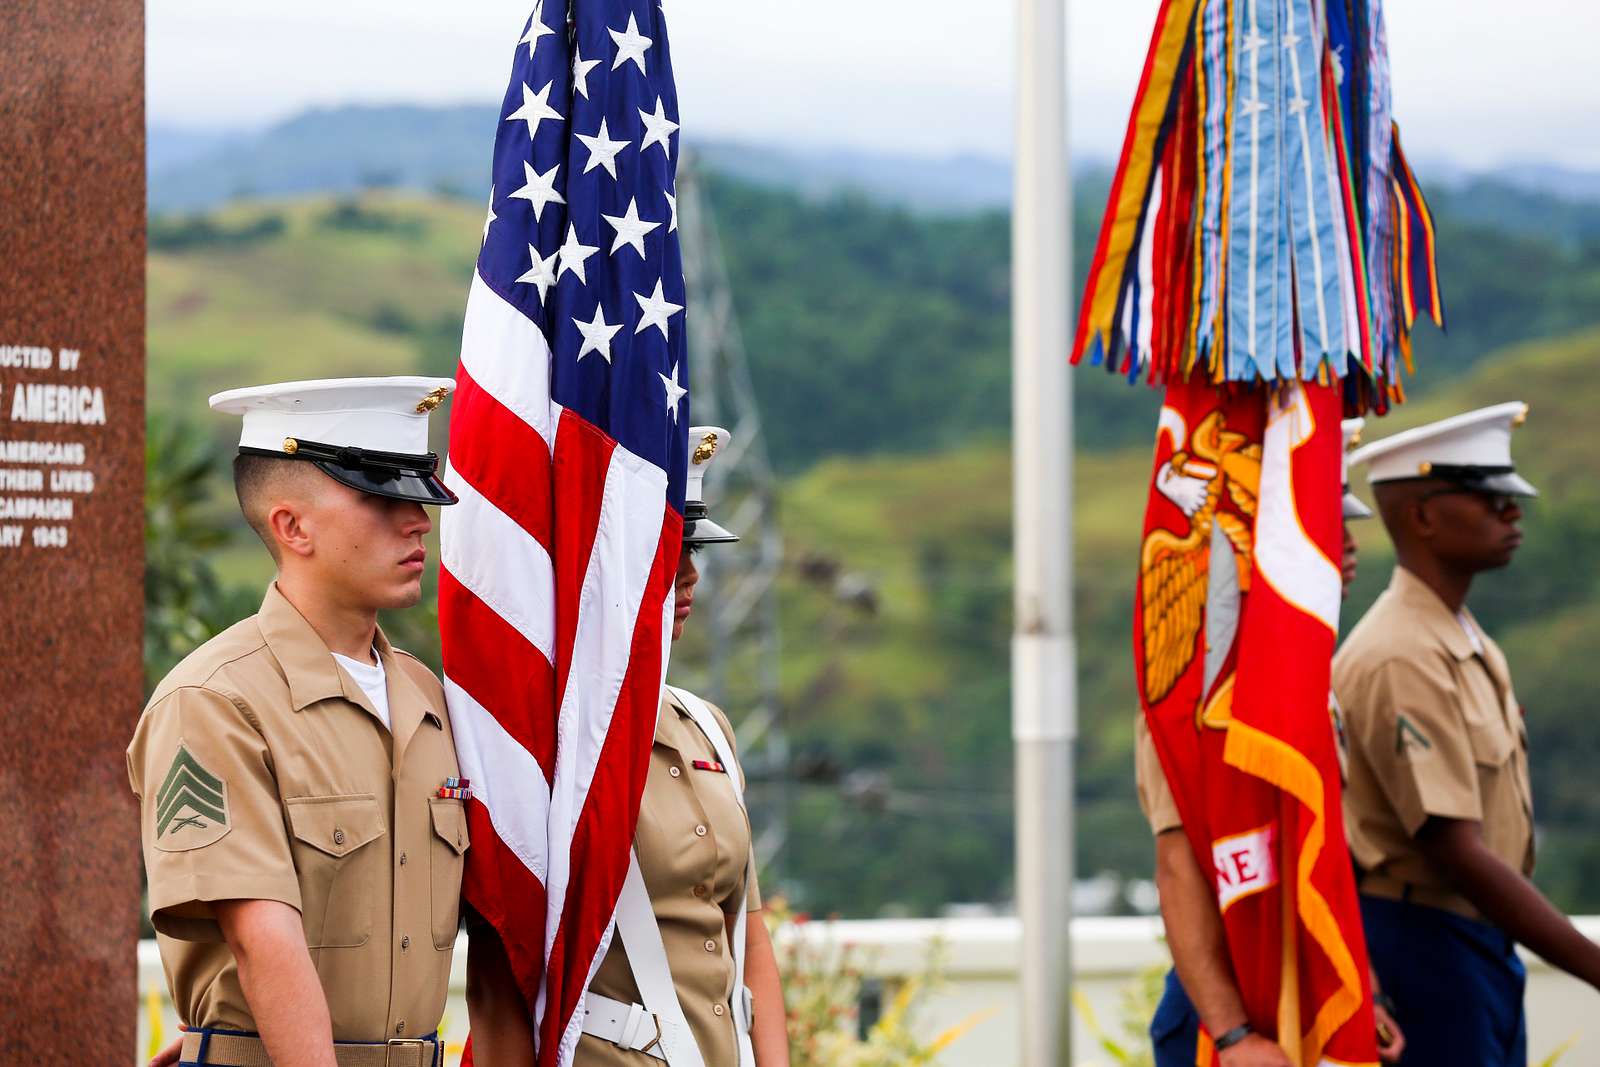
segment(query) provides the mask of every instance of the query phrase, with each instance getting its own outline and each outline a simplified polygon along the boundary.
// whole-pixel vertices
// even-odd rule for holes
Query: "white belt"
[[[585,1014],[581,1029],[583,1033],[591,1035],[626,1049],[644,1053],[665,1062],[666,1056],[660,1045],[661,1033],[660,1021],[639,1004],[628,1004],[590,992],[584,1000]]]

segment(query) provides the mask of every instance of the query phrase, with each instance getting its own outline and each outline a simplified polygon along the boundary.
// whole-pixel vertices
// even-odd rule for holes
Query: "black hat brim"
[[[454,505],[459,499],[434,472],[422,469],[409,469],[372,466],[349,468],[332,461],[313,460],[317,467],[340,483],[368,494],[400,500],[442,506]]]
[[[1539,496],[1539,491],[1510,467],[1485,467],[1470,465],[1452,465],[1434,464],[1418,478],[1423,479],[1437,479],[1452,483],[1462,489],[1472,492],[1531,498]],[[1414,480],[1410,479],[1388,479],[1394,481]]]
[[[1514,471],[1489,474],[1478,481],[1471,487],[1484,493],[1502,493],[1513,496],[1531,498],[1539,496],[1538,490]]]
[[[739,536],[724,528],[708,518],[699,518],[686,523],[682,543],[687,546],[727,543],[735,543],[740,540]]]
[[[437,475],[438,457],[432,453],[420,454],[395,453],[295,439],[286,439],[284,451],[278,451],[240,445],[241,455],[257,455],[278,460],[310,462],[336,481],[364,493],[394,499],[443,506],[457,503],[459,499]]]
[[[1363,519],[1373,517],[1373,511],[1362,501],[1351,492],[1347,491],[1343,494],[1342,503],[1342,518],[1347,519]]]

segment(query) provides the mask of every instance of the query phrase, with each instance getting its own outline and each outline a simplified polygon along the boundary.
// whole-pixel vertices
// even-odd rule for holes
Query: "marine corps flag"
[[[1385,410],[1403,399],[1414,325],[1423,316],[1443,326],[1432,218],[1403,152],[1394,120],[1383,0],[1162,0],[1085,291],[1072,358],[1165,389],[1135,604],[1135,661],[1143,709],[1197,859],[1212,870],[1232,960],[1252,1027],[1275,1037],[1300,1067],[1376,1063],[1365,946],[1341,817],[1339,764],[1329,711],[1329,683],[1340,596],[1340,415]],[[1197,1050],[1202,1067],[1215,1057],[1207,1038]]]
[[[1352,871],[1340,816],[1341,775],[1329,710],[1329,681],[1340,597],[1340,400],[1334,387],[1293,380],[1279,389],[1220,393],[1208,383],[1172,384],[1161,412],[1135,607],[1135,656],[1141,704],[1201,869],[1215,869],[1217,896],[1245,1008],[1256,1032],[1275,1037],[1300,1067],[1377,1062],[1367,962]],[[1201,1067],[1215,1059],[1208,1036],[1197,1050]]]
[[[1350,411],[1382,411],[1405,398],[1401,372],[1411,370],[1411,333],[1420,316],[1444,326],[1431,215],[1402,149],[1394,117],[1382,0],[1162,0],[1087,282],[1072,359],[1161,386],[1195,376],[1223,384],[1342,378]]]

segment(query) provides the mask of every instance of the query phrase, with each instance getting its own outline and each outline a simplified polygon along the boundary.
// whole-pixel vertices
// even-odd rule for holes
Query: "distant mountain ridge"
[[[450,193],[476,199],[486,188],[489,156],[497,120],[493,105],[465,105],[443,108],[397,105],[309,110],[259,132],[201,131],[154,123],[148,130],[149,206],[156,213],[204,211],[231,200],[315,193],[345,193],[378,186]],[[970,154],[926,158],[840,149],[779,147],[714,140],[691,140],[688,145],[711,169],[755,183],[797,191],[812,199],[849,191],[917,210],[968,211],[1005,207],[1011,194],[1009,162]]]
[[[181,140],[181,131],[154,125],[148,139],[151,164],[148,199],[152,213],[203,211],[231,200],[354,191],[362,188],[387,187],[454,192],[475,197],[487,189],[489,153],[497,117],[493,106],[422,107],[394,105],[309,110],[254,134],[211,132]]]
[[[258,131],[193,130],[157,123],[148,129],[149,205],[155,213],[204,211],[231,200],[390,187],[449,193],[475,200],[485,195],[490,150],[498,118],[492,103],[440,107],[407,105],[351,106],[310,110]],[[795,191],[811,200],[852,193],[910,210],[948,213],[1006,209],[1011,199],[1010,161],[970,154],[930,157],[814,146],[756,144],[690,137],[688,144],[712,170],[758,184]],[[1566,199],[1582,205],[1600,204],[1600,174],[1530,163],[1485,173],[1422,162],[1418,169],[1428,190],[1465,195],[1465,204],[1491,222],[1502,209],[1531,218],[1542,215],[1506,202],[1504,196]],[[1104,187],[1111,168],[1110,160],[1092,157],[1080,160],[1078,174],[1092,190]]]

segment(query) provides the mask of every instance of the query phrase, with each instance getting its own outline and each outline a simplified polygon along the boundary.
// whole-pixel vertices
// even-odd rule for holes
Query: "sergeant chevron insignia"
[[[204,767],[180,739],[178,750],[156,795],[155,847],[163,851],[176,852],[189,850],[211,844],[225,835],[229,829],[226,782]]]

